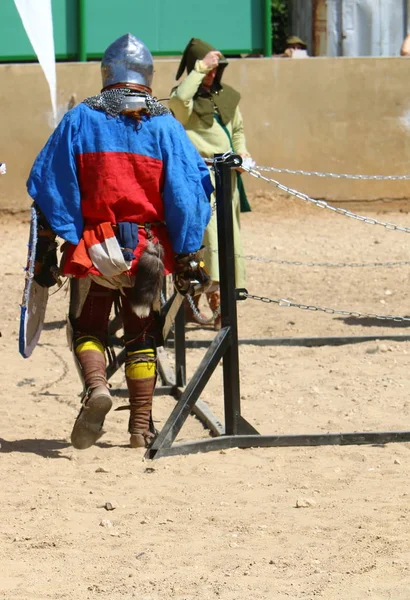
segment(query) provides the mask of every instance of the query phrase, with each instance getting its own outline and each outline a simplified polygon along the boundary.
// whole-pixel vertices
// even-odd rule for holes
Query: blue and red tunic
[[[44,214],[54,232],[69,243],[64,266],[64,274],[83,277],[90,273],[100,274],[89,258],[84,237],[95,228],[103,230],[102,225],[126,222],[139,224],[152,223],[152,233],[164,246],[166,271],[172,272],[174,254],[193,252],[200,248],[205,228],[211,216],[209,198],[213,189],[205,163],[187,136],[184,128],[169,114],[142,119],[139,125],[133,118],[122,115],[114,117],[80,104],[66,114],[35,160],[27,184],[28,192]],[[135,272],[139,257],[146,247],[147,235],[145,229],[139,228],[139,242],[134,251],[135,258],[132,263],[131,272]]]

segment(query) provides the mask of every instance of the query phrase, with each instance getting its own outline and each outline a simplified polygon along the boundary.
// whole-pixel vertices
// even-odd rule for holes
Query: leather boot
[[[208,293],[206,294],[209,306],[212,312],[214,313],[219,310],[219,313],[214,318],[214,330],[218,331],[221,329],[221,325],[220,302],[220,294],[219,290],[214,292]]]
[[[130,445],[132,448],[147,447],[151,443],[155,436],[155,429],[153,425],[151,413],[152,411],[152,401],[156,380],[156,376],[144,378],[131,378],[126,376],[126,379],[129,392],[130,411],[129,426],[128,430],[130,434]]]
[[[192,297],[193,302],[200,315],[199,319],[196,314],[195,314],[187,298],[184,299],[185,324],[189,323],[202,324],[207,321],[207,316],[200,312],[199,307],[199,302],[201,294]]]
[[[86,392],[82,400],[82,407],[75,422],[71,435],[71,441],[73,446],[77,449],[85,449],[91,447],[99,438],[103,434],[102,429],[106,414],[108,413],[112,406],[112,401],[107,387],[105,354],[97,350],[84,350],[75,354],[81,369],[85,382]]]

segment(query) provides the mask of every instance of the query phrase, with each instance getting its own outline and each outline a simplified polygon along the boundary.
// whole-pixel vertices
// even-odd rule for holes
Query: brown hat
[[[288,38],[287,38],[286,42],[287,46],[298,44],[299,44],[305,49],[307,48],[307,44],[300,38],[296,36],[292,36]]]
[[[189,74],[194,68],[196,61],[204,58],[208,52],[216,50],[214,47],[198,38],[192,38],[185,48],[176,76],[176,80],[180,78],[186,68]],[[218,70],[216,80],[220,82],[225,67],[227,66],[228,62],[223,54],[219,60]]]
[[[241,95],[232,87],[221,82],[223,72],[229,62],[222,56],[219,60],[219,64],[217,70],[212,90],[204,92],[200,87],[194,97],[194,111],[202,121],[206,128],[212,127],[214,120],[215,105],[217,108],[224,126],[233,119]],[[177,72],[176,79],[180,78],[186,69],[189,74],[194,69],[196,60],[202,60],[208,52],[215,50],[215,48],[207,43],[197,38],[192,38],[185,49]]]

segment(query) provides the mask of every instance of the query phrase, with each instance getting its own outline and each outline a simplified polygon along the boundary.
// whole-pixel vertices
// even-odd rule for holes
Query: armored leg
[[[127,351],[127,358],[125,371],[127,384],[129,392],[130,412],[129,425],[128,430],[130,434],[130,444],[132,448],[148,446],[155,436],[155,430],[152,423],[152,402],[156,381],[156,360],[155,351],[152,347],[144,350],[132,351]]]
[[[136,316],[131,307],[128,290],[124,290],[124,295],[121,296],[121,310],[123,321],[127,355],[125,372],[129,395],[129,402],[130,414],[128,430],[130,434],[130,444],[133,448],[149,446],[155,436],[155,430],[152,419],[152,404],[157,375],[156,360],[156,345],[161,343],[158,323],[155,313],[151,312],[148,317],[142,318]]]
[[[85,386],[85,393],[82,400],[82,407],[74,425],[71,435],[71,442],[76,449],[86,449],[94,444],[102,434],[102,429],[105,418],[112,406],[112,401],[107,387],[106,372],[106,363],[104,347],[97,338],[83,336],[77,340],[75,348],[75,355],[83,375]]]
[[[102,434],[102,429],[105,418],[112,406],[112,401],[107,387],[106,372],[105,345],[108,326],[108,322],[114,295],[112,290],[92,283],[82,306],[79,316],[71,319],[73,331],[73,350],[77,366],[84,384],[84,392],[82,400],[82,406],[75,422],[71,435],[71,442],[76,449],[86,449],[93,445]],[[70,309],[71,314],[75,313],[74,309]]]

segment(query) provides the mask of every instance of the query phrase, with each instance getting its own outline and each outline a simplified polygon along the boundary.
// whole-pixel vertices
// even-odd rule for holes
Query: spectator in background
[[[186,47],[175,79],[180,79],[186,68],[187,76],[179,85],[172,90],[169,106],[175,116],[185,128],[189,137],[202,156],[206,158],[213,158],[214,154],[232,151],[251,161],[246,145],[242,116],[239,107],[240,93],[221,81],[228,62],[220,52],[200,39],[192,38]],[[215,286],[207,294],[209,306],[215,315],[214,327],[217,331],[221,324],[219,310],[220,304],[217,227],[216,216],[214,212],[206,230],[203,242],[205,246],[205,265]],[[240,212],[250,211],[240,173],[232,171],[233,199],[233,216],[235,259],[235,271],[236,287],[245,287],[245,268],[241,243],[240,232]],[[198,318],[192,308],[186,304],[186,320],[201,323],[202,316]],[[195,301],[198,309],[199,296],[195,296]]]
[[[303,58],[308,57],[307,48],[307,44],[300,38],[296,36],[292,36],[286,39],[286,47],[283,53],[275,56],[279,57],[290,58]]]
[[[410,56],[410,34],[408,34],[404,40],[401,47],[400,51],[400,55],[403,56]]]

